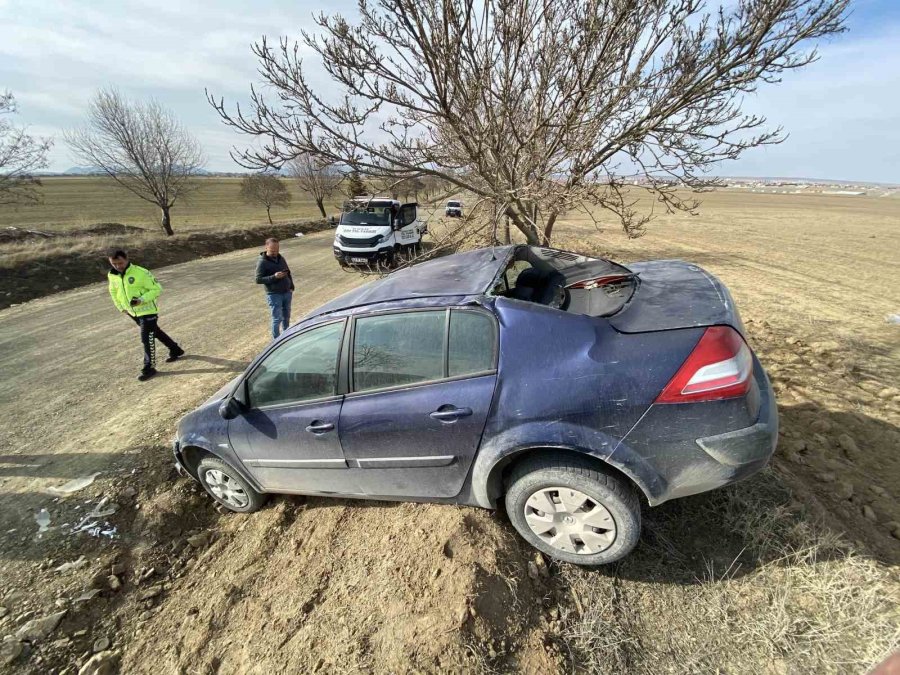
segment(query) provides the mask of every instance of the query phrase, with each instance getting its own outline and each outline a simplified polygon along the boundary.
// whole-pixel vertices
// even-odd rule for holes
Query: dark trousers
[[[141,340],[143,344],[144,354],[144,370],[156,367],[156,355],[155,340],[158,339],[172,352],[179,349],[177,343],[160,328],[157,322],[159,316],[155,314],[136,317],[130,317],[140,326],[141,332]]]

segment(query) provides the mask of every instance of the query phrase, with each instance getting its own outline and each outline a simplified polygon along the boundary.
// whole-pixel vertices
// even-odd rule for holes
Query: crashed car
[[[503,505],[514,528],[533,546],[554,558],[583,565],[606,564],[624,557],[640,540],[642,501],[651,506],[733,483],[762,469],[773,453],[777,436],[776,405],[767,376],[747,342],[734,302],[724,284],[698,266],[674,260],[624,265],[553,249],[521,245],[482,249],[424,262],[360,287],[318,308],[268,346],[241,375],[180,421],[174,451],[178,466],[226,508],[239,512],[257,511],[270,493],[449,503],[491,508]]]

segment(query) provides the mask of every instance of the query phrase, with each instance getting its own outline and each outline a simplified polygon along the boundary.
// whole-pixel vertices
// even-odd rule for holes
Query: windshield
[[[358,208],[348,212],[343,213],[341,217],[341,224],[349,225],[388,226],[391,224],[390,215],[391,211],[390,207],[369,207],[368,209],[362,208]]]
[[[447,204],[448,207],[458,207],[460,206],[460,202],[456,201],[449,201]]]

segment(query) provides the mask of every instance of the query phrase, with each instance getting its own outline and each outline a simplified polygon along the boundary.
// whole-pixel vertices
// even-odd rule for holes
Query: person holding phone
[[[292,294],[295,288],[290,269],[285,259],[279,252],[279,240],[271,236],[265,243],[265,250],[260,255],[256,270],[256,283],[264,285],[265,289],[267,302],[271,312],[271,330],[273,339],[278,337],[280,332],[288,328],[290,321]]]

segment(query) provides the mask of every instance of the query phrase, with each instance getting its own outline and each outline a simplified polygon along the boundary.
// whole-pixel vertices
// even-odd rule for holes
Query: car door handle
[[[306,431],[316,434],[324,433],[330,431],[334,429],[334,424],[332,423],[322,422],[315,419],[310,425],[306,427]]]
[[[430,413],[430,417],[442,421],[454,421],[459,418],[472,415],[473,413],[472,409],[468,408],[460,408],[450,407],[446,409],[439,409]]]

